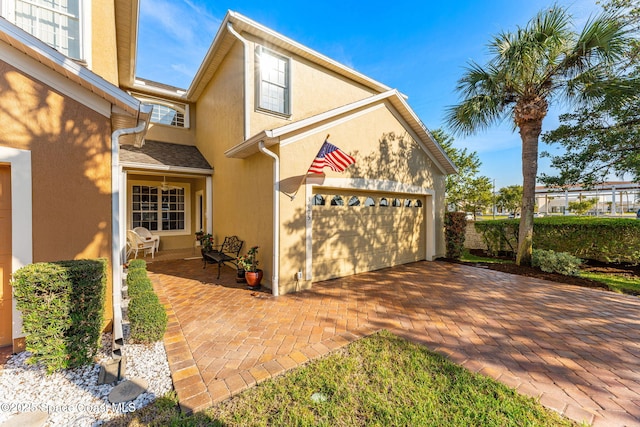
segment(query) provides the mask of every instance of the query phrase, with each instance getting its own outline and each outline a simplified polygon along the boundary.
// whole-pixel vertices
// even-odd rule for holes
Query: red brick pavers
[[[151,276],[169,313],[170,323],[165,342],[175,387],[184,410],[199,410],[379,329],[384,329],[423,344],[471,370],[492,377],[527,395],[540,398],[541,403],[574,420],[600,425],[640,425],[640,298],[591,289],[575,287],[476,268],[440,262],[421,262],[314,284],[311,290],[274,298],[266,292],[253,292],[233,283],[232,269],[224,268],[221,280],[215,280],[216,268],[202,269],[199,261],[172,261],[149,264]]]

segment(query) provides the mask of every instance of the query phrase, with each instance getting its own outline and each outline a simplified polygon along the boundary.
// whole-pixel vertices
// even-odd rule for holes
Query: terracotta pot
[[[259,269],[255,272],[245,271],[245,278],[248,286],[252,288],[255,288],[260,287],[261,282],[263,275],[263,271]]]

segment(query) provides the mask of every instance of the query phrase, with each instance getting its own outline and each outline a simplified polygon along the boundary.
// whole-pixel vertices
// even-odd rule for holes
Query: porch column
[[[611,211],[611,215],[615,215],[616,213],[616,189],[614,185],[612,188],[612,198]]]
[[[206,192],[205,190],[206,198],[205,221],[206,233],[213,234],[213,213],[212,208],[213,204],[212,201],[213,197],[212,178],[211,176],[206,176]]]

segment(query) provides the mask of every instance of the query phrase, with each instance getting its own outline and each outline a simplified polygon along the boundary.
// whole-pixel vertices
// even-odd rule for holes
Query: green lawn
[[[636,295],[640,295],[640,278],[600,273],[588,272],[581,272],[579,276],[604,283],[608,286],[610,290],[621,293]]]
[[[170,399],[163,399],[151,406],[120,420],[118,425],[233,426],[571,426],[575,424],[544,408],[532,399],[520,395],[513,390],[491,379],[472,373],[425,348],[383,331],[353,343],[344,349],[273,380],[269,380],[203,413],[188,417],[178,413]]]
[[[468,250],[465,250],[461,256],[460,261],[467,262],[471,262],[478,263],[476,262],[495,263],[513,263],[513,261],[496,258],[486,257],[479,256],[471,254]]]

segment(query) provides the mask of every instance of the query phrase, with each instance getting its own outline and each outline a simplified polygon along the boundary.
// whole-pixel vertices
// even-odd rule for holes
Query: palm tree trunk
[[[519,265],[531,265],[533,234],[533,217],[535,202],[535,190],[537,173],[538,151],[538,143],[542,125],[542,119],[527,121],[519,125],[522,144],[523,193],[521,207],[521,217],[519,225],[519,234],[517,255],[516,262]]]

